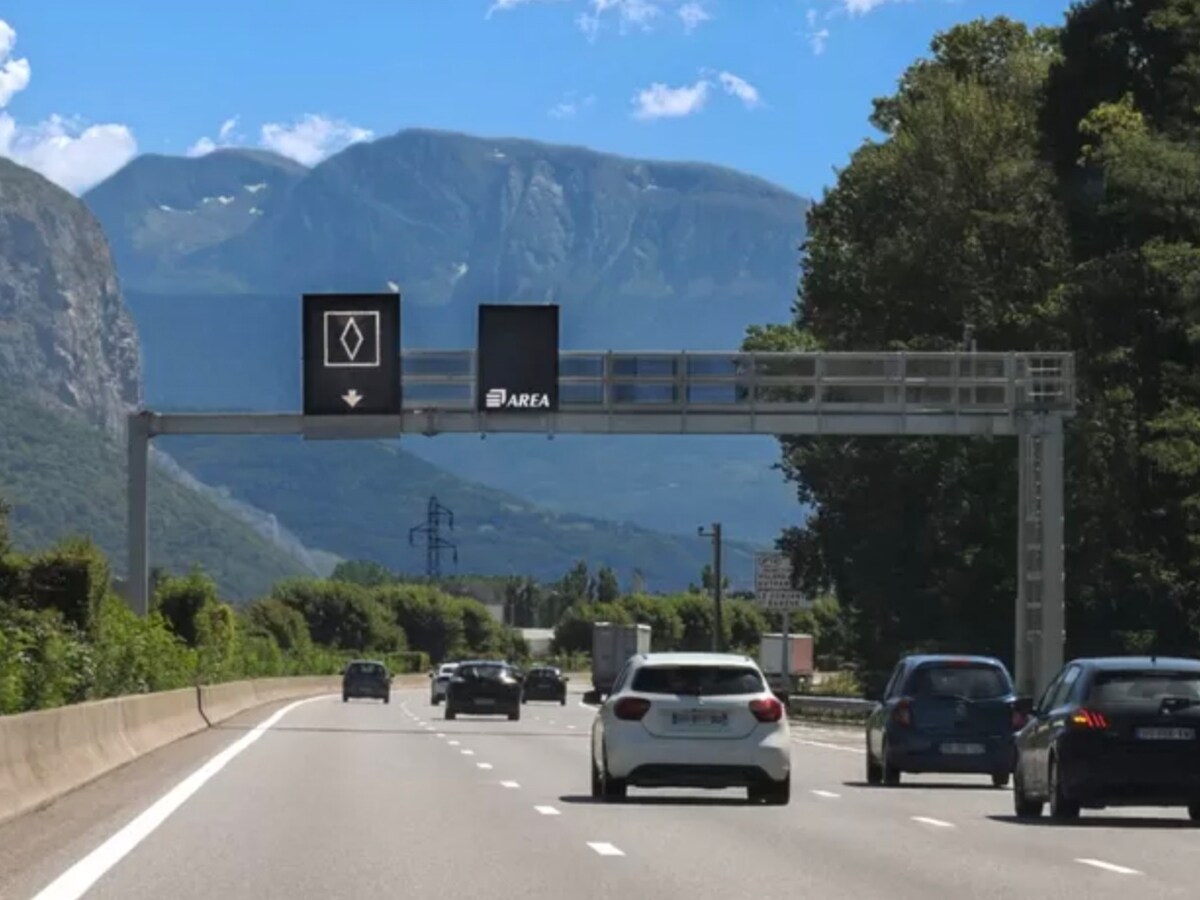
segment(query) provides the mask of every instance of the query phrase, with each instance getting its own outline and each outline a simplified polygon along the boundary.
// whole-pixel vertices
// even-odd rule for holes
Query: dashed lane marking
[[[504,787],[510,789],[516,789],[520,787],[519,783],[515,781],[502,781],[501,784]]]
[[[534,807],[536,811],[542,815],[553,816],[561,815],[560,813],[554,806],[543,806],[539,805]]]
[[[841,795],[837,793],[824,790],[814,789],[810,792],[817,796],[825,798],[839,798]]]
[[[451,740],[447,742],[449,746],[459,746],[460,742],[456,740]]]
[[[598,854],[604,856],[624,856],[625,854],[621,850],[610,843],[604,842],[588,842],[588,846],[592,848]]]
[[[1086,858],[1076,858],[1076,862],[1118,874],[1127,875],[1143,874],[1136,870],[1101,860]]]
[[[951,828],[955,827],[953,824],[945,821],[933,818],[918,816],[914,816],[910,818],[916,822],[942,828]]]
[[[477,763],[477,767],[483,770],[491,770],[493,767],[493,765],[489,763],[480,762]]]
[[[462,755],[471,756],[475,755],[475,751],[468,749],[464,749],[460,751]]]

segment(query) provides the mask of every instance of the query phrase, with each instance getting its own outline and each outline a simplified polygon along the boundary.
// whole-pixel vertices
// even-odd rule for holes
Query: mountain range
[[[299,296],[310,291],[382,291],[398,285],[404,298],[403,334],[406,347],[467,348],[474,344],[475,306],[482,302],[558,302],[563,349],[715,350],[736,348],[748,325],[789,319],[794,295],[807,201],[759,179],[712,165],[634,160],[572,147],[409,129],[384,139],[352,146],[311,169],[259,151],[223,149],[197,159],[143,155],[83,197],[108,233],[126,299],[142,338],[146,404],[155,409],[295,410],[299,408]],[[720,519],[730,537],[763,546],[804,514],[774,464],[779,452],[772,438],[648,437],[606,438],[559,436],[553,441],[527,436],[490,436],[486,441],[458,436],[405,441],[402,448],[449,472],[556,511],[693,537],[696,526]],[[209,448],[207,478],[233,486],[240,451]],[[318,502],[287,524],[301,534]],[[355,513],[346,509],[341,524],[350,529]]]

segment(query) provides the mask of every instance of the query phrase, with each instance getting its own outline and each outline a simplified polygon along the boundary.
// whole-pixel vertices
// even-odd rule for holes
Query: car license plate
[[[491,706],[495,705],[495,700],[492,698],[476,698],[475,703],[481,706]]]
[[[681,725],[724,726],[728,718],[727,713],[721,712],[699,711],[672,712],[672,724]]]
[[[1161,728],[1150,727],[1136,729],[1135,733],[1137,738],[1141,740],[1172,740],[1187,741],[1195,739],[1195,730],[1191,728],[1165,727]]]
[[[985,749],[982,744],[974,743],[946,743],[941,746],[943,754],[958,755],[978,755],[983,754]]]

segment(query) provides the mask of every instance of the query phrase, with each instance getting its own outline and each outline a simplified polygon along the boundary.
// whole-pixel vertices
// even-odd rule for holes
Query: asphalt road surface
[[[573,695],[568,705],[530,703],[519,721],[470,717],[447,723],[423,690],[398,691],[390,705],[328,697],[264,708],[158,751],[39,811],[0,827],[0,898],[159,900],[294,898],[518,898],[528,900],[611,897],[665,900],[820,897],[824,900],[984,898],[1195,898],[1198,833],[1181,811],[1153,810],[1088,813],[1075,825],[1023,824],[1012,820],[1010,791],[993,789],[986,778],[907,777],[899,789],[864,786],[861,731],[794,726],[793,799],[788,807],[749,806],[740,791],[631,791],[627,803],[596,803],[589,797],[588,734],[594,712]]]

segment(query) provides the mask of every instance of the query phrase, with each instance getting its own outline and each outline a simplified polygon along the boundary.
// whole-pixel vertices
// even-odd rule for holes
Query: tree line
[[[935,36],[930,55],[907,68],[894,94],[875,100],[870,122],[880,135],[863,143],[810,213],[794,322],[750,329],[746,350],[956,350],[969,326],[981,351],[1074,350],[1079,408],[1067,431],[1066,532],[1067,654],[1152,651],[1196,655],[1200,639],[1200,9],[1193,0],[1089,0],[1074,5],[1061,28],[1030,28],[1006,18],[973,21]],[[833,591],[841,602],[856,664],[875,674],[905,651],[950,648],[992,652],[1011,661],[1016,583],[1016,447],[1008,440],[794,437],[781,440],[784,469],[814,513],[805,525],[782,536],[803,585],[812,592]]]

